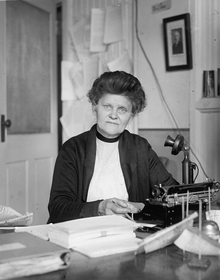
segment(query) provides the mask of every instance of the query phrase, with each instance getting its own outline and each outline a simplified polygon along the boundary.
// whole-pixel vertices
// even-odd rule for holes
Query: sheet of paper
[[[90,47],[90,36],[91,28],[90,24],[86,24],[85,26],[84,37],[84,44],[85,48],[89,49]]]
[[[200,231],[199,230],[199,229],[195,227],[196,228],[184,229],[182,233],[174,242],[174,244],[182,250],[196,254],[201,255],[207,255],[220,256],[220,245],[218,241],[214,240],[204,233]]]
[[[74,95],[74,90],[72,81],[70,77],[70,73],[73,66],[73,62],[69,61],[62,61],[61,66],[62,75],[61,73],[62,79],[61,97],[62,102],[63,101],[70,100],[74,100],[77,98],[75,94]]]
[[[140,212],[142,209],[143,211],[143,209],[145,205],[144,203],[138,202],[130,202],[129,200],[129,203],[133,205],[137,210],[136,212]]]
[[[85,97],[84,80],[83,74],[83,70],[82,63],[78,62],[74,63],[72,63],[72,66],[69,71],[70,80],[71,80],[73,88],[73,90],[77,99],[81,99]]]
[[[123,40],[123,29],[122,12],[122,8],[121,6],[117,7],[108,6],[106,10],[105,26],[103,42],[106,44],[108,44]]]
[[[132,71],[132,65],[130,57],[127,51],[120,56],[114,60],[108,63],[107,65],[110,71],[115,71],[119,70],[120,71],[124,71],[128,73],[131,73]]]
[[[123,232],[128,229],[128,230],[133,232],[137,227],[137,224],[133,221],[131,221],[121,216],[117,215],[106,215],[102,216],[97,216],[80,219],[71,220],[54,224],[54,228],[61,229],[70,234],[76,235],[78,236],[87,235],[93,232],[97,232],[99,236],[100,233],[106,236],[105,232],[110,232],[111,230],[111,234],[115,234],[118,233]]]
[[[9,227],[29,225],[33,222],[33,213],[27,213],[24,215],[21,214],[16,211],[10,207],[4,206],[5,205],[0,205],[0,227]]]
[[[64,115],[60,118],[62,125],[68,139],[69,138],[75,136],[91,128],[91,127],[95,122],[95,117],[92,113],[92,109],[90,104],[87,99],[83,100],[73,101],[71,105],[66,110]]]
[[[48,232],[51,230],[51,224],[47,224],[43,225],[39,225],[24,227],[15,227],[15,232],[27,232],[32,234],[33,235],[45,240],[48,240],[49,238]]]
[[[76,50],[79,61],[82,61],[85,56],[89,56],[89,49],[85,43],[85,37],[84,37],[86,33],[85,34],[86,28],[85,21],[83,18],[73,26],[70,30],[71,38],[74,46]],[[87,34],[86,36],[88,36]]]
[[[91,88],[94,81],[98,76],[99,74],[99,57],[95,55],[89,58],[85,58],[83,61],[83,68],[84,86],[84,98],[88,92]]]
[[[141,239],[135,237],[135,234],[131,232],[132,233],[127,233],[119,235],[114,235],[105,237],[95,238],[84,242],[77,245],[72,249],[76,251],[77,251],[89,257],[93,258],[105,256],[115,254],[129,252],[137,250],[138,246],[138,245],[141,241]]]
[[[186,218],[180,222],[173,225],[160,230],[143,239],[138,249],[135,253],[138,254],[143,252],[148,253],[165,247],[173,243],[179,236],[185,228],[192,227],[193,225],[193,219],[197,217],[199,213],[195,212],[194,213],[190,215]]]
[[[22,215],[10,207],[4,206],[5,205],[0,205],[0,223],[3,222],[4,222],[10,219],[16,218],[18,217]]]
[[[91,11],[91,26],[90,45],[90,51],[93,52],[105,52],[107,47],[106,44],[103,43],[104,31],[105,18],[105,14],[103,10],[96,8],[92,8]]]

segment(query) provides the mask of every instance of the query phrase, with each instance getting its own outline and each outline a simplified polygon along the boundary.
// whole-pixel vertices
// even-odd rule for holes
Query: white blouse
[[[106,199],[115,197],[124,200],[128,200],[128,195],[120,163],[118,145],[119,141],[111,143],[102,141],[97,138],[96,143],[97,147],[95,164],[93,176],[91,180],[89,188],[87,197],[87,201],[94,201],[102,199]]]

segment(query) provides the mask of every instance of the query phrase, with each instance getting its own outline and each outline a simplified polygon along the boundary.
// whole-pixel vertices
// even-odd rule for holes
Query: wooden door
[[[47,206],[48,202],[54,164],[57,153],[57,99],[56,76],[56,47],[55,24],[55,16],[56,10],[55,1],[51,0],[28,0],[24,1],[8,1],[0,2],[0,96],[0,114],[5,116],[5,120],[10,119],[12,123],[10,127],[5,129],[5,141],[1,138],[0,146],[0,204],[12,207],[23,215],[27,212],[33,212],[34,216],[34,220],[33,224],[39,224],[46,223],[48,218]],[[3,138],[3,129],[0,137]]]

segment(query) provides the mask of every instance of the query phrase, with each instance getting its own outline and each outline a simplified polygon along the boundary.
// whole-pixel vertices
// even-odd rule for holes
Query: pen
[[[132,212],[132,217],[127,213],[124,214],[126,218],[132,221],[134,221],[133,217],[133,213]],[[112,201],[116,206],[117,204],[117,206],[122,208],[117,202],[113,201]]]
[[[132,221],[134,221],[132,217],[127,213],[126,212],[125,217]],[[132,215],[133,217],[133,214]]]

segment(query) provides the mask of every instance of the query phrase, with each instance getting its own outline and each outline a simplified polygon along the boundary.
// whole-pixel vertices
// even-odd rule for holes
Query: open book
[[[118,235],[128,233],[133,233],[136,228],[136,223],[125,218],[121,216],[113,215],[107,216],[99,216],[80,219],[72,220],[55,224],[51,224],[51,228],[48,233],[50,241],[66,248],[72,248],[82,242],[95,238],[100,237],[104,237],[112,235]]]
[[[80,219],[68,221],[51,225],[50,231],[48,232],[49,240],[54,243],[62,246],[66,248],[70,248],[77,251],[90,257],[95,257],[117,253],[132,251],[136,251],[138,244],[141,240],[137,238],[134,232],[137,227],[136,223],[121,216],[113,215],[108,216],[100,216]]]
[[[92,238],[94,239],[87,240],[81,243],[76,245],[72,248],[73,250],[83,254],[91,258],[101,257],[109,255],[121,253],[134,252],[138,249],[139,245],[142,241],[141,239],[137,238],[136,237],[135,233],[126,233],[117,235],[111,235],[104,237]]]

